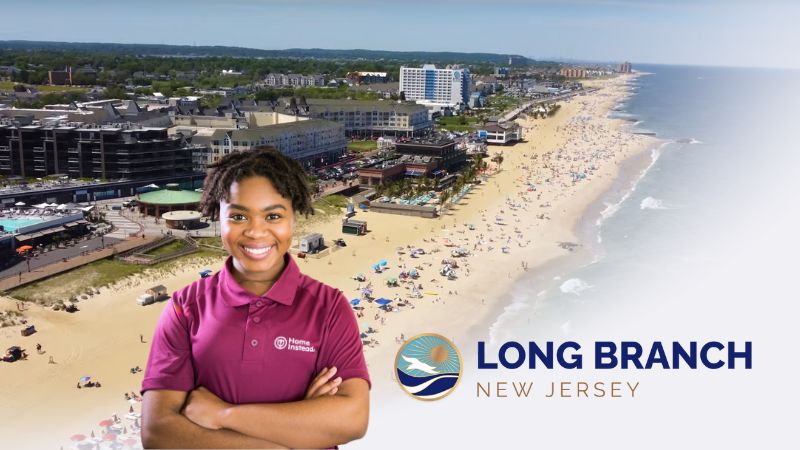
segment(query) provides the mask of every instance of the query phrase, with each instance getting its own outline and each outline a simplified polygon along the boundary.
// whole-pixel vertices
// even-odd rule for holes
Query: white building
[[[426,64],[421,68],[401,67],[400,74],[399,91],[405,94],[405,100],[422,100],[429,103],[446,104],[454,106],[460,103],[467,104],[469,100],[470,90],[470,74],[468,69],[453,68],[437,69],[434,65]]]

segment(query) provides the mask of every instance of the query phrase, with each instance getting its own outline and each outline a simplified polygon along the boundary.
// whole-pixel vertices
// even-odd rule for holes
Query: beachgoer
[[[142,386],[144,394],[142,438],[145,448],[209,446],[214,447],[334,447],[364,435],[368,421],[369,381],[358,325],[349,302],[340,291],[302,274],[289,251],[298,214],[314,214],[306,174],[298,163],[271,147],[229,154],[209,165],[200,203],[201,211],[213,220],[219,218],[223,245],[230,255],[221,271],[175,292],[156,328]]]

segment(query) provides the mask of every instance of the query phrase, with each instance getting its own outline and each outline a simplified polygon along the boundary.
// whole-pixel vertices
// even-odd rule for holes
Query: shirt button
[[[252,341],[251,339],[251,346],[253,347],[257,347],[258,343],[258,340],[257,339],[253,339]]]
[[[256,323],[260,323],[261,319],[260,317],[254,317],[253,320]]]
[[[262,307],[263,306],[263,302],[259,300],[259,301],[256,302],[256,306],[258,307]]]

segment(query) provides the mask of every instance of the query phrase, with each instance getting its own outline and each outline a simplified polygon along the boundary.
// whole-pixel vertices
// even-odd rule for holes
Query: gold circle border
[[[446,337],[436,333],[423,333],[410,337],[400,348],[396,354],[393,370],[394,376],[398,384],[405,393],[416,400],[423,401],[436,401],[444,399],[454,392],[460,383],[463,372],[463,360],[457,346]],[[429,336],[440,338],[450,345],[456,352],[459,360],[459,369],[458,380],[448,393],[440,397],[427,399],[418,397],[408,391],[405,386],[401,383],[397,374],[399,357],[406,345],[419,338]]]

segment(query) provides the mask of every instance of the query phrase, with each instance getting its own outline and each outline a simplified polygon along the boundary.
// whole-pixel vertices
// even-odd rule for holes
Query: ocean
[[[763,288],[780,283],[774,278],[787,262],[795,263],[792,253],[800,249],[793,224],[798,224],[797,180],[800,158],[792,141],[798,117],[796,99],[800,98],[800,78],[796,71],[701,67],[637,66],[644,74],[631,83],[633,94],[610,114],[632,122],[631,132],[653,132],[663,142],[649,151],[647,168],[642,172],[641,163],[622,171],[622,177],[585,215],[578,230],[583,246],[579,252],[516,284],[508,311],[493,320],[484,338],[495,343],[524,338],[562,339],[583,330],[603,331],[597,319],[614,314],[626,315],[634,322],[639,315],[627,311],[645,308],[669,308],[655,301],[701,309],[709,300],[683,290],[693,287],[703,293],[711,282],[718,282],[719,295],[729,290],[738,295],[733,276],[742,275]]]
[[[800,237],[799,179],[800,161],[796,141],[800,72],[780,70],[636,65],[637,70],[648,73],[631,82],[632,95],[610,114],[630,121],[632,131],[655,133],[663,142],[621,169],[619,180],[586,213],[577,229],[581,245],[574,253],[524,275],[505,297],[505,310],[474,328],[469,338],[458,342],[465,370],[454,394],[438,402],[420,402],[398,393],[377,398],[368,436],[353,447],[422,448],[463,446],[469,448],[600,448],[751,447],[783,447],[792,439],[793,417],[785,408],[800,401],[795,379],[800,367],[793,344],[798,340],[799,299],[795,282]],[[654,341],[753,343],[753,369],[610,370],[595,369],[591,357],[592,343],[605,340],[639,342],[646,346]],[[485,341],[488,360],[498,362],[498,347],[506,341],[535,342],[579,342],[585,360],[583,369],[554,368],[478,369],[477,341]],[[576,397],[573,385],[570,398],[546,397],[552,383],[606,382],[638,383],[635,396]],[[478,386],[493,383],[494,398],[480,397]],[[531,395],[520,395],[513,382],[532,383]],[[498,382],[505,383],[501,397]]]

